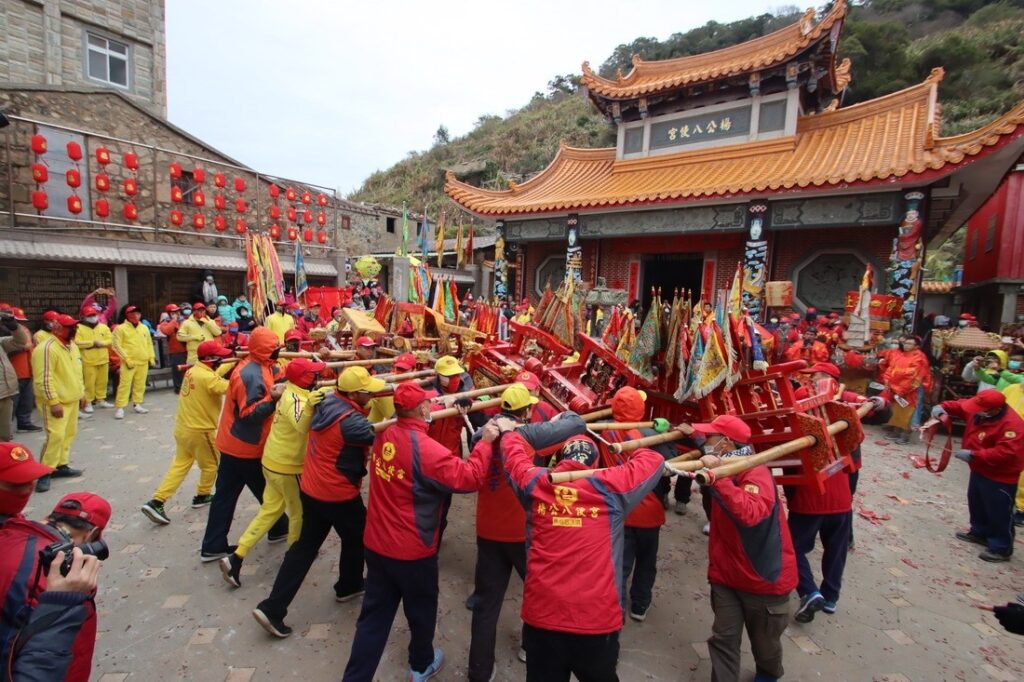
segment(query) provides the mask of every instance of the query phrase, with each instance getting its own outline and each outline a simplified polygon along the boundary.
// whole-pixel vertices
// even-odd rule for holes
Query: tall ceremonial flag
[[[440,220],[437,228],[437,232],[435,238],[435,248],[438,269],[442,266],[442,262],[444,246],[446,223],[446,212],[442,209]]]
[[[300,299],[308,288],[308,283],[300,242],[296,239],[295,248],[294,266],[295,274],[295,293],[296,299]]]
[[[455,247],[456,255],[456,267],[458,268],[462,267],[464,261],[463,240],[463,221],[460,215],[460,219],[458,227]]]
[[[473,260],[473,249],[474,227],[472,223],[471,223],[468,230],[468,234],[464,250],[464,264],[472,264]]]
[[[403,216],[402,231],[401,256],[408,256],[408,239],[409,235],[408,230],[408,211],[405,203],[403,203]]]
[[[417,243],[423,262],[426,263],[428,255],[428,241],[427,236],[430,230],[429,219],[425,210],[424,209],[423,221],[418,234]]]
[[[870,321],[870,307],[873,284],[873,271],[870,263],[866,267],[859,290],[857,303],[850,315],[849,325],[847,331],[849,345],[865,347],[870,345],[871,338]]]

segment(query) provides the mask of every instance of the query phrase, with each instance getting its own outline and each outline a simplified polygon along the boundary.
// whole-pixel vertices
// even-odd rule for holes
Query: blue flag
[[[430,233],[430,227],[429,220],[425,211],[422,224],[419,232],[417,242],[422,256],[422,260],[426,262],[428,254],[428,236]]]
[[[308,288],[308,283],[300,243],[297,239],[296,241],[295,248],[295,259],[294,263],[295,275],[295,292],[296,300],[300,298]]]

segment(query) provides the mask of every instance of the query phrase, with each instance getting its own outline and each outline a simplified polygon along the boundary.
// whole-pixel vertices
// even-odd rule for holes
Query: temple
[[[578,279],[594,283],[599,276],[645,305],[653,287],[686,288],[712,301],[726,289],[740,262],[744,265],[752,309],[775,304],[796,309],[843,310],[846,292],[856,290],[867,265],[874,265],[879,288],[905,300],[906,324],[913,324],[926,243],[939,243],[969,220],[1004,180],[1024,153],[1024,101],[981,129],[943,138],[938,93],[944,73],[937,68],[919,84],[867,102],[842,107],[843,93],[856,74],[849,60],[838,61],[836,53],[848,7],[842,0],[820,18],[811,10],[790,26],[748,42],[709,53],[653,62],[634,57],[631,72],[603,79],[584,63],[581,87],[618,132],[615,148],[579,149],[563,145],[549,166],[530,180],[501,191],[483,190],[448,175],[445,192],[473,214],[495,220],[517,265],[516,294],[537,298],[547,282],[558,283],[568,267]],[[768,281],[792,281],[792,302],[765,300],[764,289]]]

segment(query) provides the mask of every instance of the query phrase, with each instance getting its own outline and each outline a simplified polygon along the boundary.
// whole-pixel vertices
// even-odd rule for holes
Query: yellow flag
[[[446,224],[446,212],[442,209],[440,219],[437,228],[435,240],[435,247],[437,263],[439,269],[442,265]]]
[[[462,268],[464,261],[463,236],[463,224],[461,216],[460,221],[458,226],[455,249],[456,253],[456,268]]]

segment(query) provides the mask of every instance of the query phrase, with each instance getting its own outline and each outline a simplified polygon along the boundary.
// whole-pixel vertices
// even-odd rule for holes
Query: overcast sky
[[[596,70],[618,45],[642,36],[664,37],[716,20],[724,23],[774,9],[786,3],[751,0],[650,0],[563,2],[556,0],[519,0],[507,3],[482,0],[344,2],[301,0],[166,0],[169,119],[222,152],[258,170],[351,192],[373,171],[389,167],[412,151],[428,149],[438,125],[445,124],[453,137],[467,133],[479,117],[521,107],[556,74],[579,73],[582,60],[589,60]]]

